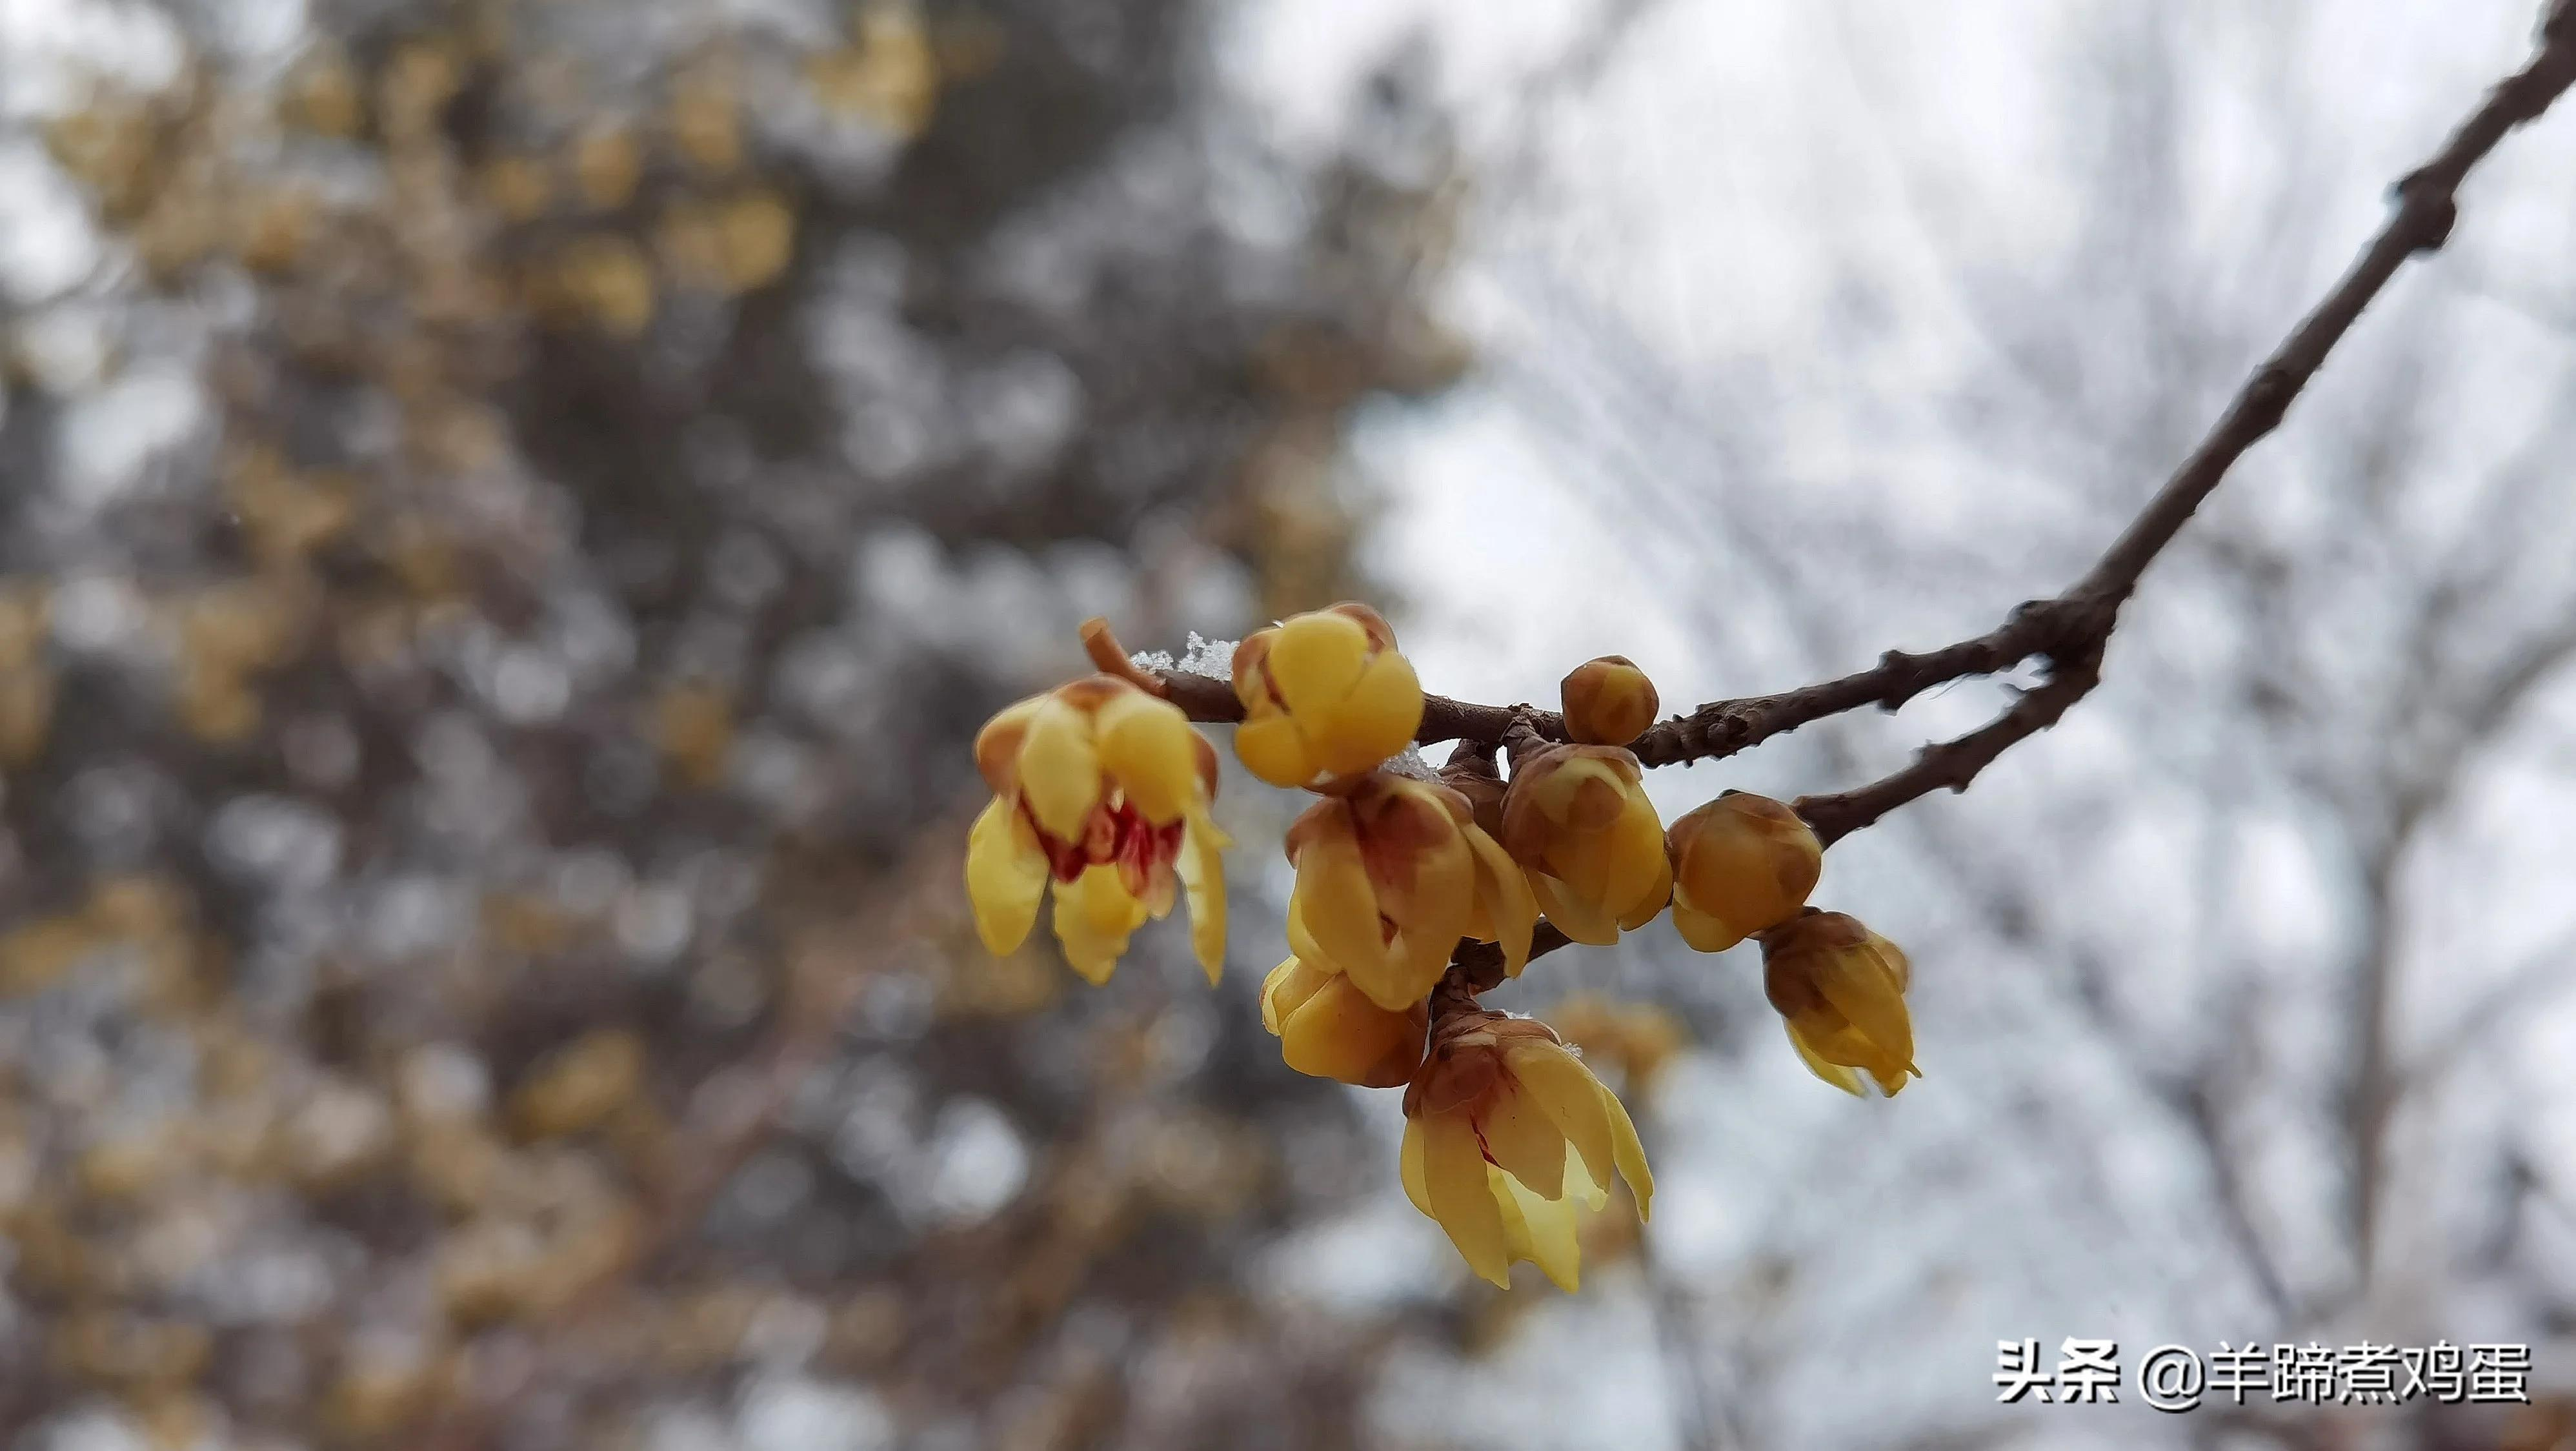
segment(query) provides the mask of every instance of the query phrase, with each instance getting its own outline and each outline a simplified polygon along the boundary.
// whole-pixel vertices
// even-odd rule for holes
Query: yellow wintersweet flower
[[[1283,1059],[1292,1070],[1368,1087],[1397,1087],[1410,1082],[1422,1059],[1428,1024],[1427,1000],[1400,1011],[1378,1007],[1343,974],[1292,956],[1272,971],[1264,985],[1261,1002],[1264,1027],[1282,1040]]]
[[[1432,1049],[1405,1095],[1406,1126],[1400,1154],[1400,1174],[1414,1206],[1440,1224],[1476,1275],[1507,1288],[1510,1263],[1531,1260],[1563,1290],[1578,1288],[1575,1208],[1601,1209],[1614,1172],[1626,1180],[1642,1221],[1650,1212],[1653,1183],[1633,1122],[1617,1099],[1543,1022],[1472,1011],[1445,1020],[1435,1033]]]
[[[996,795],[970,831],[965,874],[979,934],[996,955],[1013,951],[1026,938],[1050,881],[1054,884],[1056,934],[1072,966],[1094,984],[1107,981],[1136,926],[1170,912],[1177,882],[1189,898],[1194,954],[1213,983],[1223,963],[1225,908],[1220,851],[1230,843],[1208,815],[1218,779],[1215,750],[1177,707],[1115,677],[1095,674],[1013,704],[988,721],[974,743],[979,768]]]
[[[1508,974],[1516,976],[1527,960],[1538,904],[1508,854],[1476,825],[1467,799],[1450,788],[1379,771],[1309,809],[1289,827],[1285,846],[1297,873],[1286,923],[1291,951],[1307,963],[1346,975],[1376,1006],[1400,1012],[1425,999],[1465,936],[1501,944]]]
[[[1821,874],[1823,848],[1811,829],[1789,806],[1767,797],[1732,790],[1677,819],[1665,835],[1673,873],[1673,921],[1681,936],[1697,951],[1719,952],[1798,914]]]
[[[1762,935],[1765,957],[1764,983],[1767,999],[1783,1015],[1793,1047],[1816,1076],[1857,1096],[1863,1094],[1858,1070],[1866,1071],[1889,1096],[1901,1090],[1908,1076],[1921,1076],[1913,1061],[1913,1035],[1904,994],[1910,985],[1910,964],[1902,951],[1846,914],[1809,910]]]
[[[1396,649],[1392,628],[1367,605],[1345,602],[1325,610],[1298,615],[1243,639],[1232,657],[1233,685],[1247,713],[1234,742],[1239,759],[1260,779],[1278,786],[1305,787],[1370,770],[1411,743],[1424,713],[1423,695],[1412,666]]]
[[[1561,681],[1561,703],[1569,737],[1578,742],[1622,746],[1630,744],[1652,724],[1659,708],[1659,696],[1650,679],[1626,657],[1613,655],[1594,658],[1572,671]]]
[[[1505,795],[1503,846],[1523,868],[1545,916],[1575,942],[1597,945],[1615,944],[1620,931],[1637,928],[1657,915],[1670,897],[1672,880],[1661,823],[1642,789],[1642,770],[1633,754],[1620,747],[1576,744],[1548,747],[1517,765]]]

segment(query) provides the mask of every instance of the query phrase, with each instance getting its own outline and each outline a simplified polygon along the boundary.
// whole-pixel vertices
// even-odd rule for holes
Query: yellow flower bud
[[[1398,1087],[1410,1082],[1422,1060],[1428,1024],[1428,1002],[1417,1002],[1403,1011],[1391,1011],[1375,1004],[1343,974],[1292,956],[1275,968],[1263,986],[1262,1005],[1264,1027],[1281,1039],[1284,1062],[1298,1072],[1368,1087]]]
[[[1768,797],[1731,791],[1677,819],[1665,835],[1674,878],[1673,921],[1681,936],[1696,950],[1716,953],[1789,920],[1799,912],[1820,877],[1823,848],[1811,829],[1789,806]]]
[[[1322,611],[1301,614],[1245,638],[1233,655],[1233,684],[1247,714],[1234,742],[1238,756],[1256,776],[1276,786],[1303,787],[1370,770],[1411,743],[1423,717],[1423,695],[1412,667],[1396,649],[1392,631],[1376,612],[1361,604],[1343,603]]]
[[[1577,744],[1548,747],[1517,766],[1505,796],[1503,846],[1523,868],[1545,916],[1575,942],[1604,946],[1655,917],[1670,897],[1672,880],[1661,823],[1642,789],[1642,771],[1634,755],[1621,747]]]
[[[1346,975],[1378,1007],[1398,1012],[1422,1001],[1438,981],[1462,937],[1500,943],[1509,975],[1517,975],[1527,958],[1538,907],[1523,876],[1501,847],[1474,824],[1470,804],[1454,789],[1375,771],[1344,794],[1320,801],[1290,825],[1285,846],[1298,872],[1287,915],[1291,952],[1310,964]]]
[[[1574,1209],[1602,1209],[1613,1173],[1626,1180],[1642,1221],[1650,1212],[1653,1183],[1633,1122],[1617,1099],[1544,1023],[1473,1011],[1445,1019],[1405,1096],[1406,1127],[1400,1154],[1401,1181],[1415,1206],[1442,1226],[1475,1274],[1506,1287],[1511,1262],[1530,1260],[1564,1290],[1578,1288]]]
[[[1648,676],[1624,656],[1610,655],[1590,660],[1567,675],[1561,685],[1562,708],[1569,737],[1576,742],[1620,746],[1629,745],[1655,721],[1660,698]]]
[[[1763,934],[1765,995],[1784,1018],[1793,1047],[1815,1075],[1857,1096],[1862,1092],[1858,1070],[1867,1072],[1889,1096],[1899,1092],[1909,1076],[1921,1076],[1913,1061],[1913,1035],[1904,995],[1910,984],[1910,964],[1902,951],[1846,914],[1810,910]]]
[[[1220,852],[1229,843],[1208,814],[1218,780],[1215,751],[1178,708],[1114,677],[1096,674],[1016,703],[991,718],[974,742],[978,766],[996,797],[972,826],[964,868],[979,935],[995,955],[1015,950],[1031,930],[1040,900],[1054,884],[1056,933],[1071,965],[1095,984],[1107,980],[1137,925],[1169,914],[1177,885],[1189,899],[1194,953],[1213,983],[1222,969],[1225,907]]]

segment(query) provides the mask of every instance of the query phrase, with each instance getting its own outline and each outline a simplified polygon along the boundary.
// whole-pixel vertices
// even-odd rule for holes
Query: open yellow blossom
[[[1729,792],[1680,817],[1665,834],[1673,873],[1673,922],[1682,937],[1697,951],[1719,953],[1796,915],[1819,880],[1823,848],[1811,829],[1789,806],[1770,798],[1743,792]]]
[[[1526,963],[1538,904],[1508,854],[1473,822],[1472,806],[1451,788],[1379,771],[1309,809],[1287,830],[1286,851],[1298,870],[1287,921],[1290,949],[1300,960],[1344,974],[1377,1006],[1397,1012],[1425,999],[1463,937],[1500,943],[1510,976]]]
[[[1428,1024],[1428,1001],[1418,1001],[1406,1010],[1389,1010],[1374,1003],[1343,974],[1292,956],[1271,972],[1262,989],[1263,1026],[1282,1040],[1283,1061],[1298,1072],[1368,1087],[1396,1087],[1409,1083],[1422,1061]]]
[[[1601,1209],[1613,1173],[1626,1180],[1642,1220],[1650,1213],[1653,1181],[1631,1119],[1617,1099],[1543,1022],[1470,1011],[1443,1020],[1405,1098],[1406,1126],[1400,1154],[1400,1175],[1414,1205],[1441,1225],[1476,1275],[1506,1287],[1510,1263],[1529,1259],[1563,1289],[1577,1287],[1575,1208]]]
[[[1573,941],[1599,946],[1616,942],[1619,933],[1651,921],[1670,897],[1672,880],[1662,826],[1642,789],[1642,771],[1634,755],[1620,747],[1575,744],[1548,747],[1517,765],[1505,795],[1503,846],[1524,869],[1546,917]]]
[[[1410,663],[1395,649],[1393,632],[1375,611],[1358,603],[1341,603],[1322,611],[1297,615],[1243,639],[1232,657],[1233,685],[1247,713],[1234,741],[1238,757],[1258,778],[1278,786],[1305,787],[1370,770],[1411,743],[1425,709],[1421,688]]]
[[[1784,1017],[1792,1045],[1815,1075],[1855,1096],[1863,1094],[1859,1073],[1865,1070],[1888,1096],[1900,1091],[1909,1076],[1921,1076],[1913,1061],[1913,1035],[1904,994],[1910,985],[1910,966],[1904,952],[1848,915],[1810,910],[1763,934],[1766,997]]]
[[[1188,897],[1194,953],[1213,983],[1222,969],[1225,925],[1221,851],[1229,843],[1208,814],[1218,779],[1215,750],[1176,707],[1118,678],[1096,674],[1013,704],[988,721],[974,744],[979,768],[996,795],[970,831],[965,874],[979,934],[996,955],[1017,949],[1033,926],[1039,901],[1053,882],[1055,932],[1072,966],[1094,984],[1107,981],[1136,926],[1169,914],[1177,885]]]
[[[1561,702],[1568,736],[1577,742],[1627,746],[1652,724],[1659,708],[1659,696],[1650,679],[1625,656],[1609,655],[1588,661],[1568,674],[1561,683]]]

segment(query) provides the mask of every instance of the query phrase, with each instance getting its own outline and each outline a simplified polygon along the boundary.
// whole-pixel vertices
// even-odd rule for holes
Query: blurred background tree
[[[1350,547],[1365,503],[1338,465],[1341,419],[1363,397],[1440,388],[1466,360],[1426,310],[1457,194],[1445,130],[1396,69],[1354,87],[1345,146],[1318,161],[1272,154],[1209,63],[1214,10],[1179,1],[707,5],[614,0],[229,6],[69,0],[12,10],[0,56],[1,337],[0,492],[0,1236],[0,1427],[51,1445],[793,1446],[1347,1445],[1364,1377],[1365,1326],[1279,1318],[1245,1296],[1236,1268],[1266,1226],[1363,1183],[1343,1097],[1281,1069],[1251,1015],[1166,991],[1182,953],[1077,999],[1049,946],[988,961],[953,882],[975,724],[1078,661],[1072,623],[1105,612],[1140,639],[1223,631],[1361,591]]]

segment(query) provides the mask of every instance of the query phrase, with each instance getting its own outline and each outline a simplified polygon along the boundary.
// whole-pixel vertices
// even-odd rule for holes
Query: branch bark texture
[[[1834,793],[1801,797],[1792,805],[1827,845],[1938,789],[1962,790],[2012,746],[2052,726],[2099,683],[2104,652],[2123,608],[2148,568],[2247,452],[2274,431],[2350,329],[2409,259],[2443,248],[2458,218],[2457,192],[2466,177],[2512,130],[2539,117],[2576,82],[2576,0],[2556,0],[2540,28],[2538,48],[2525,67],[2494,86],[2433,157],[2394,184],[2389,217],[2351,265],[2242,385],[2215,424],[2086,573],[2055,597],[2024,602],[1988,633],[1920,653],[1890,650],[1866,670],[1773,694],[1708,702],[1650,727],[1630,748],[1647,767],[1718,760],[1810,723],[1867,706],[1893,711],[1927,690],[1965,677],[2003,673],[2035,659],[2043,678],[1983,727],[1921,749],[1912,763],[1872,782]],[[1516,732],[1566,740],[1562,715],[1527,705],[1495,706],[1429,695],[1417,742],[1461,741],[1491,751]],[[1167,671],[1158,677],[1165,693],[1195,721],[1239,722],[1244,710],[1225,680]],[[1466,944],[1442,989],[1474,994],[1502,981],[1500,954],[1488,944]],[[1566,945],[1562,934],[1542,923],[1532,956]]]
[[[1867,670],[1773,694],[1709,702],[1654,725],[1630,747],[1650,767],[1720,759],[1816,721],[1867,706],[1893,711],[1928,689],[1970,676],[1999,674],[2036,659],[2045,677],[1988,724],[1957,738],[1927,746],[1903,769],[1850,790],[1798,799],[1794,807],[1828,844],[1937,789],[1962,790],[2010,747],[2053,725],[2099,682],[2103,654],[2123,607],[2148,568],[2244,455],[2275,429],[2348,331],[2410,257],[2441,249],[2457,220],[2457,188],[2510,131],[2540,116],[2576,81],[2576,0],[2559,0],[2542,26],[2539,47],[2526,67],[2494,86],[2433,157],[2394,184],[2390,217],[2340,279],[2247,379],[2213,427],[2087,572],[2056,597],[2025,602],[1988,633],[1918,654],[1891,649]],[[1517,726],[1549,740],[1567,739],[1561,715],[1526,705],[1496,706],[1429,695],[1417,742],[1465,741],[1492,748]],[[1244,711],[1226,681],[1168,671],[1159,677],[1167,695],[1196,721],[1239,722]]]

